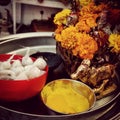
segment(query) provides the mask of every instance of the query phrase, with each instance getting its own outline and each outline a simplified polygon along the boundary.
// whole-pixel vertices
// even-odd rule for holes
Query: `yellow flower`
[[[82,6],[86,6],[87,5],[94,0],[79,0],[80,2],[81,7]]]
[[[70,15],[71,11],[70,9],[65,9],[55,15],[54,19],[54,23],[57,25],[60,25],[68,23],[67,22],[67,17]]]
[[[116,34],[112,34],[109,36],[109,40],[108,38],[110,45],[109,43],[109,47],[113,47],[112,51],[118,53],[120,53],[120,35]]]

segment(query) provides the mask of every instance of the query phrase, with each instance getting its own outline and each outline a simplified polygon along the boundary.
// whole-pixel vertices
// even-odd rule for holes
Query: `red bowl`
[[[42,75],[38,77],[28,80],[0,80],[0,98],[1,100],[10,101],[19,101],[27,99],[32,97],[38,94],[43,87],[45,85],[48,73],[48,66],[46,66],[45,71],[46,71],[45,74]],[[5,61],[12,55],[10,54],[1,54],[0,57],[0,61]],[[24,56],[19,55],[15,55],[13,58],[14,60],[19,59],[20,59]],[[33,60],[35,60],[34,57]]]

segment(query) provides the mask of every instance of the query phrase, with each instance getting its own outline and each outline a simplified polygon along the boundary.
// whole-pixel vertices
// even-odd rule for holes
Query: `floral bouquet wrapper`
[[[99,99],[111,93],[116,90],[117,86],[115,79],[116,79],[116,70],[119,71],[120,55],[120,21],[119,23],[120,17],[120,2],[117,0],[111,1],[113,0],[104,0],[106,1],[100,0],[72,0],[71,3],[71,9],[64,9],[56,14],[54,18],[54,22],[56,25],[56,29],[54,33],[54,36],[57,44],[56,46],[57,54],[59,54],[63,60],[65,68],[69,76],[73,79],[79,80],[87,84],[88,85],[93,89],[96,94],[97,98]]]

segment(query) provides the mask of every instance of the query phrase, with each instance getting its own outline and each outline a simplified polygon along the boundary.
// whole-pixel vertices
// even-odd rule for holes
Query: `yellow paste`
[[[47,98],[46,104],[52,109],[58,112],[64,113],[67,114],[71,114],[85,111],[89,109],[89,103],[87,98],[82,95],[78,93],[70,87],[67,87],[67,89],[63,87],[64,88],[59,88],[59,87],[57,88],[52,92],[51,93]]]

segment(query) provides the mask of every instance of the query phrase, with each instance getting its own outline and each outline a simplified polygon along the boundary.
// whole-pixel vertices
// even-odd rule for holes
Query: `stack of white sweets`
[[[15,60],[12,58],[16,55],[15,54],[11,55],[11,57],[6,61],[0,62],[0,79],[3,80],[27,80],[32,79],[38,77],[42,75],[46,72],[45,69],[45,68],[47,65],[46,61],[41,57],[38,58],[34,60],[29,56],[29,52],[30,50],[29,48],[26,53],[21,59],[21,60],[19,59]]]

